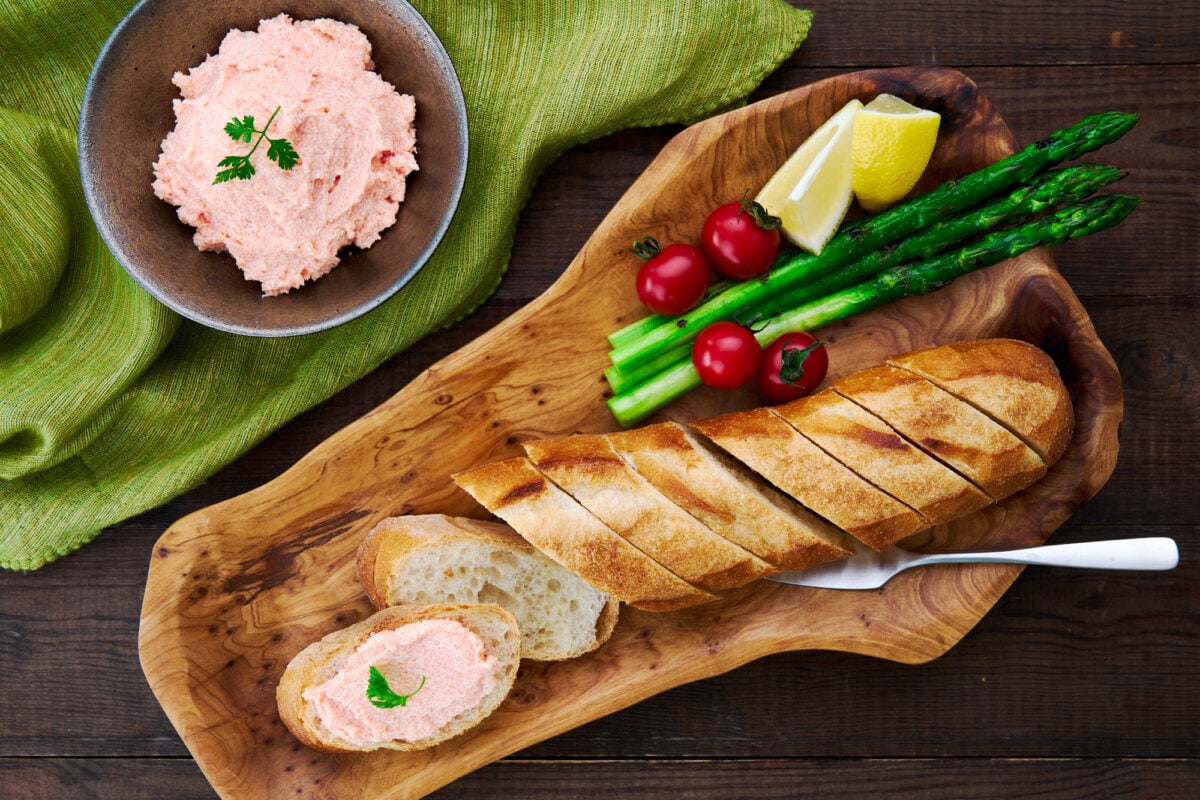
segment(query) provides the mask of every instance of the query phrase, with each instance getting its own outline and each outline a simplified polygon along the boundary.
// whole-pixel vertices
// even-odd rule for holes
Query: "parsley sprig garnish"
[[[373,705],[380,708],[392,708],[398,706],[405,706],[409,699],[418,692],[425,684],[425,676],[421,677],[420,685],[411,693],[402,695],[397,693],[392,690],[383,674],[374,666],[370,666],[368,684],[366,692],[368,698]]]
[[[234,179],[246,180],[252,177],[256,171],[249,158],[265,139],[268,143],[268,158],[284,170],[289,170],[299,163],[299,156],[290,142],[284,138],[270,138],[266,133],[282,106],[277,106],[265,126],[260,130],[255,127],[254,117],[250,115],[241,118],[235,117],[224,126],[225,132],[235,141],[250,143],[256,133],[258,136],[249,152],[242,156],[230,155],[223,158],[218,165],[219,169],[212,184],[218,184]]]

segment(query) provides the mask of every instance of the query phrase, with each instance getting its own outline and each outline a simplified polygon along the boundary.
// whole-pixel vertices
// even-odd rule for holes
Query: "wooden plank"
[[[0,720],[0,754],[18,756],[55,755],[104,755],[116,752],[143,755],[181,754],[187,753],[150,691],[137,660],[137,628],[149,551],[159,531],[154,527],[130,525],[108,532],[87,549],[30,574],[0,572]]]
[[[666,795],[684,800],[727,800],[730,796],[785,800],[799,796],[854,800],[867,796],[885,796],[899,800],[954,800],[966,796],[998,799],[1034,797],[1056,800],[1103,796],[1107,800],[1132,800],[1149,797],[1167,800],[1192,799],[1200,768],[1194,759],[1117,759],[1095,758],[1010,759],[753,759],[726,761],[699,759],[682,762],[664,759],[561,761],[512,759],[492,764],[428,796],[430,800],[479,800],[484,797],[556,800],[566,797],[620,796],[624,800],[658,800]],[[0,759],[0,782],[11,800],[162,800],[213,800],[217,797],[193,763],[185,759],[7,759]]]
[[[814,26],[801,51],[808,64],[846,68],[924,64],[985,66],[1117,63],[1195,63],[1200,60],[1200,27],[1194,3],[1182,0],[1152,3],[1102,3],[1072,0],[1049,3],[1029,3],[1012,0],[984,3],[965,3],[958,0],[932,0],[891,3],[882,14],[880,4],[866,0],[832,3],[789,0],[792,4],[815,10]]]
[[[1076,514],[1077,523],[1102,525],[1175,524],[1196,524],[1200,516],[1196,505],[1197,466],[1200,462],[1200,419],[1196,365],[1200,363],[1200,343],[1195,335],[1200,317],[1200,301],[1195,295],[1186,297],[1089,297],[1084,300],[1102,341],[1108,345],[1122,376],[1126,407],[1120,438],[1121,450],[1114,473],[1104,491]]]
[[[889,760],[825,759],[710,761],[705,759],[683,762],[662,760],[553,762],[507,761],[492,765],[429,796],[429,800],[478,800],[483,797],[518,797],[524,800],[556,800],[560,798],[617,796],[625,800],[659,800],[665,796],[685,800],[722,800],[751,797],[763,800],[792,800],[798,797],[818,797],[824,800],[859,800],[865,797],[886,797],[892,800],[959,800],[963,798],[1073,800],[1083,797],[1102,797],[1113,800],[1153,797],[1162,800],[1193,798],[1200,768],[1193,760],[1021,759],[936,759]]]
[[[0,759],[0,794],[7,800],[155,800],[214,800],[218,797],[191,758],[8,758]]]

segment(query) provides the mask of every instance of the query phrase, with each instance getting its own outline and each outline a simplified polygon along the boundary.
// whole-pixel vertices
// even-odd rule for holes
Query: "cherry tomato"
[[[696,247],[688,244],[678,243],[671,244],[660,250],[657,241],[648,236],[634,244],[633,252],[647,259],[637,273],[636,286],[639,298],[653,312],[671,315],[681,314],[696,306],[704,295],[710,284],[710,267],[702,252]]]
[[[701,234],[701,247],[714,269],[729,278],[746,279],[758,276],[767,270],[775,260],[781,247],[780,220],[769,215],[761,205],[752,201],[724,204],[714,210],[705,221]]]
[[[756,375],[762,358],[762,349],[752,333],[744,327],[733,322],[722,321],[711,324],[702,330],[693,344],[692,359],[702,381],[707,385],[723,389],[734,389],[746,383]]]
[[[796,332],[782,335],[765,348],[756,380],[760,390],[772,402],[784,402],[806,395],[819,385],[826,375],[828,367],[828,357],[826,349],[816,338],[805,332]]]

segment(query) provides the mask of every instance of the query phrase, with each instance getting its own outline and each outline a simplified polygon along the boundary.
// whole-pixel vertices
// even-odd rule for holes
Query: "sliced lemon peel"
[[[940,115],[930,110],[919,108],[894,95],[881,94],[860,110],[856,117],[852,153],[852,187],[859,204],[867,211],[880,210],[900,200],[912,190],[926,169],[935,145],[940,124]]]
[[[864,105],[857,99],[849,102],[808,137],[766,184],[755,199],[769,211],[782,220],[781,231],[786,238],[799,247],[813,253],[820,252],[844,219],[852,199],[852,151],[855,117]]]

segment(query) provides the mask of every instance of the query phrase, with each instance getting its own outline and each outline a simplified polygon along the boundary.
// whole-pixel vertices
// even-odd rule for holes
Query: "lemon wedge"
[[[821,251],[844,219],[852,198],[852,149],[855,118],[864,105],[857,99],[849,102],[808,137],[771,178],[755,199],[782,222],[780,229],[786,238],[799,247],[815,254]]]
[[[898,201],[910,192],[925,170],[936,142],[941,116],[935,112],[917,107],[893,95],[881,94],[868,103],[856,116],[853,135],[852,178],[853,191],[859,203],[865,210],[876,211]]]

